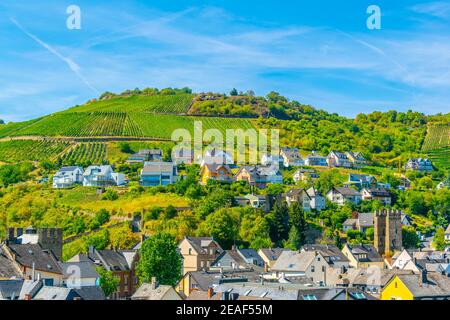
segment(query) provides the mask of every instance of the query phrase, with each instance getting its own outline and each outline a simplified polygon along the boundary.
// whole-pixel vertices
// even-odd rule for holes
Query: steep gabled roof
[[[54,254],[49,250],[45,250],[38,244],[8,244],[7,247],[11,252],[15,258],[15,261],[19,264],[28,268],[32,268],[34,263],[34,268],[37,270],[58,274],[62,274],[62,271]]]

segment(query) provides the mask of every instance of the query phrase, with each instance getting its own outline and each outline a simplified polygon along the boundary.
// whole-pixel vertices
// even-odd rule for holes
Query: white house
[[[318,210],[318,211],[326,209],[326,200],[324,196],[317,190],[313,187],[312,187],[307,190],[307,194],[308,194],[311,200],[310,201],[310,205],[311,209]]]
[[[68,167],[63,167],[54,175],[53,180],[53,188],[68,188],[73,186],[76,184],[82,184],[83,182],[83,173],[84,173],[82,168],[77,166],[72,166]]]
[[[287,168],[293,166],[301,166],[305,164],[299,153],[299,152],[298,148],[290,148],[286,147],[281,149],[280,154],[283,158],[283,166]]]
[[[307,156],[304,161],[306,166],[327,166],[327,158],[318,154],[316,151],[312,151],[312,153]]]
[[[234,164],[233,157],[225,151],[218,148],[207,148],[204,152],[203,158],[200,154],[197,160],[201,167],[205,165],[206,164],[228,164],[226,165]]]
[[[326,268],[329,266],[326,260],[319,251],[283,251],[272,267],[271,266],[272,277],[280,279],[282,278],[299,277],[306,277],[311,279],[316,283],[324,283],[326,279],[325,278]]]
[[[104,165],[100,166],[89,166],[86,170],[83,175],[83,186],[94,187],[118,186],[125,185],[125,175],[121,173],[115,173],[113,169],[110,165]]]
[[[286,201],[290,207],[293,203],[297,203],[302,207],[304,211],[309,211],[311,210],[310,203],[311,199],[305,189],[290,189],[286,194]]]
[[[330,167],[338,167],[351,168],[352,166],[350,159],[349,159],[345,153],[332,150],[327,157],[327,162]]]
[[[411,255],[405,248],[404,250],[393,257],[393,261],[392,265],[388,265],[390,269],[407,270],[413,271],[414,272],[418,272],[420,271],[416,264],[415,264],[413,255]]]
[[[362,197],[360,193],[357,191],[351,188],[339,187],[333,187],[327,194],[327,198],[332,202],[342,206],[348,201],[354,203],[354,204],[358,204],[362,201]]]
[[[280,155],[273,155],[263,154],[261,157],[261,164],[265,166],[273,165],[274,164],[279,166],[280,167],[284,164],[284,160],[282,156]]]

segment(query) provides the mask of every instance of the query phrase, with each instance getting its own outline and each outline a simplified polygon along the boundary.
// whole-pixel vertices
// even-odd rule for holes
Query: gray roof
[[[73,300],[74,297],[78,297],[78,294],[72,289],[63,287],[43,286],[35,296],[32,300]]]
[[[204,248],[206,248],[211,242],[215,242],[219,248],[221,252],[222,250],[218,244],[214,240],[212,237],[185,237],[185,238],[198,253],[206,253]]]
[[[297,300],[298,296],[298,290],[294,289],[287,288],[288,286],[281,287],[279,283],[272,285],[269,284],[251,283],[227,284],[222,284],[213,289],[218,293],[222,293],[227,292],[231,294],[235,294],[239,296],[245,297],[260,298],[274,300]]]
[[[302,248],[306,251],[316,251],[320,253],[325,259],[328,263],[341,262],[350,262],[347,258],[337,246],[333,244],[307,244]]]
[[[341,194],[345,196],[361,196],[361,194],[357,191],[351,188],[341,187],[336,187],[332,188],[337,191],[336,192]]]
[[[76,292],[77,295],[81,297],[82,300],[106,300],[105,294],[101,288],[102,287],[96,286],[83,286],[85,287],[76,288],[72,289]]]
[[[360,268],[362,269],[357,269],[357,273],[356,277],[352,281],[353,286],[375,286],[384,287],[391,280],[394,275],[403,274],[410,274],[413,272],[409,270],[387,269],[376,269],[380,272],[379,275],[381,276],[375,276],[373,269],[365,268]]]
[[[79,270],[80,279],[81,278],[98,278],[100,277],[97,271],[96,271],[94,263],[90,261],[83,261],[81,262],[72,262],[60,263],[61,268],[63,272],[64,277],[68,277],[73,275],[73,271],[75,270]]]
[[[23,276],[18,268],[14,263],[14,262],[7,258],[0,250],[0,278],[20,278]]]
[[[292,251],[285,251],[281,253],[281,254],[274,264],[271,269],[272,271],[285,272],[305,272],[310,265],[313,261],[317,254],[314,252],[302,251],[304,252]]]
[[[347,245],[352,253],[359,262],[379,262],[383,261],[383,259],[379,253],[377,251],[373,245],[364,244],[356,245],[351,245],[347,244]],[[364,254],[368,257],[364,258],[359,258],[355,255],[361,255],[359,254]]]
[[[24,280],[0,280],[0,300],[15,300],[19,298],[20,293]]]
[[[62,271],[58,263],[56,258],[53,253],[49,250],[43,250],[39,244],[8,244],[7,246],[10,251],[15,255],[15,261],[21,265],[29,268],[33,268],[33,262],[36,270],[59,274],[62,274]]]
[[[358,216],[358,223],[360,227],[373,227],[374,225],[374,213],[359,213]]]
[[[249,248],[247,249],[238,249],[238,252],[246,259],[256,259],[261,262],[263,262],[262,258],[259,255],[255,249]]]
[[[217,271],[203,271],[187,272],[195,281],[198,285],[200,290],[207,291],[209,288],[222,283],[231,282],[240,282],[257,281],[260,279],[260,275],[258,273],[251,270],[235,270],[231,271],[225,271],[221,272]]]
[[[171,290],[174,290],[171,286],[167,285],[159,285],[154,289],[152,288],[152,284],[150,283],[143,283],[136,291],[131,298],[133,300],[162,300],[167,293]],[[181,296],[180,299],[181,301]]]
[[[174,164],[171,162],[145,162],[142,172],[143,174],[151,172],[170,172],[172,173],[174,169]]]
[[[271,261],[274,261],[278,259],[282,252],[286,251],[290,251],[290,249],[280,248],[260,248],[261,252]]]
[[[133,257],[138,253],[132,250],[128,251],[112,250],[94,250],[94,252],[88,253],[88,258],[93,262],[99,262],[102,266],[108,270],[115,271],[127,271],[131,270],[131,266],[129,258],[125,257],[127,253],[134,253]],[[85,261],[81,255],[80,261]]]
[[[414,296],[415,298],[420,297],[430,297],[443,296],[450,297],[450,278],[442,275],[438,273],[428,273],[427,276],[427,280],[425,283],[421,283],[421,274],[398,275],[399,279],[405,284]]]

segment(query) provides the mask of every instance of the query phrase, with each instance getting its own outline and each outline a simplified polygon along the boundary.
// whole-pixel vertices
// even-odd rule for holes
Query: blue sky
[[[229,92],[233,86],[243,91],[252,89],[261,96],[273,90],[298,101],[347,116],[353,116],[360,112],[413,109],[429,114],[450,112],[450,2],[391,0],[302,1],[246,0],[199,1],[185,0],[119,1],[3,0],[0,4],[0,118],[9,121],[26,120],[83,103],[105,91],[117,92],[138,87],[190,87],[195,91]],[[366,26],[367,6],[377,4],[382,12],[381,30],[369,30]],[[74,4],[81,8],[81,30],[70,30],[66,28],[67,7]]]

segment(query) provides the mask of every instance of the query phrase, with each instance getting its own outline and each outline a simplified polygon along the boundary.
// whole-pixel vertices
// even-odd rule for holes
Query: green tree
[[[302,245],[302,237],[300,233],[296,227],[294,226],[292,226],[289,232],[288,238],[284,243],[284,247],[295,251],[296,250],[300,249],[300,248]]]
[[[110,218],[110,214],[109,213],[106,209],[102,208],[96,213],[91,223],[91,229],[97,229],[101,226],[108,222]]]
[[[105,200],[115,201],[116,200],[119,198],[117,191],[116,191],[112,189],[108,189],[104,195],[103,195],[102,199]]]
[[[132,153],[133,151],[129,143],[125,142],[121,142],[120,144],[119,142],[119,150],[124,153]]]
[[[290,224],[291,228],[290,233],[292,232],[292,228],[293,226],[296,230],[297,239],[299,246],[302,246],[305,242],[305,235],[307,227],[306,217],[305,213],[303,209],[297,201],[290,206],[289,211],[289,216]],[[290,238],[291,234],[289,234]]]
[[[234,244],[238,237],[239,227],[238,209],[222,208],[209,215],[205,220],[199,227],[198,233],[205,236],[212,236],[222,247],[226,248],[230,248]]]
[[[106,297],[108,297],[116,291],[120,281],[119,278],[118,278],[114,276],[112,271],[106,270],[102,267],[97,267],[96,269],[100,276],[100,280],[99,283]]]
[[[420,239],[416,232],[414,228],[410,226],[403,226],[402,231],[402,242],[404,247],[408,249],[410,249],[419,248],[420,244]]]
[[[439,228],[438,228],[433,238],[433,247],[437,250],[441,251],[445,249],[446,245],[445,236],[445,230],[441,227]]]
[[[276,204],[273,211],[269,216],[270,236],[275,245],[280,246],[283,244],[283,241],[287,240],[290,231],[289,224],[289,211],[287,205],[284,203],[280,204]]]
[[[140,255],[140,259],[136,268],[137,274],[141,283],[146,282],[150,282],[153,277],[161,284],[175,286],[181,277],[182,265],[181,257],[178,251],[178,245],[174,237],[166,233],[158,233],[145,240],[142,244]]]
[[[88,236],[85,241],[86,249],[88,251],[89,247],[93,247],[97,249],[98,250],[102,250],[106,249],[110,242],[109,232],[108,229],[104,229],[96,233],[94,233]]]
[[[237,96],[238,94],[238,92],[236,88],[233,88],[230,92],[230,96]]]

